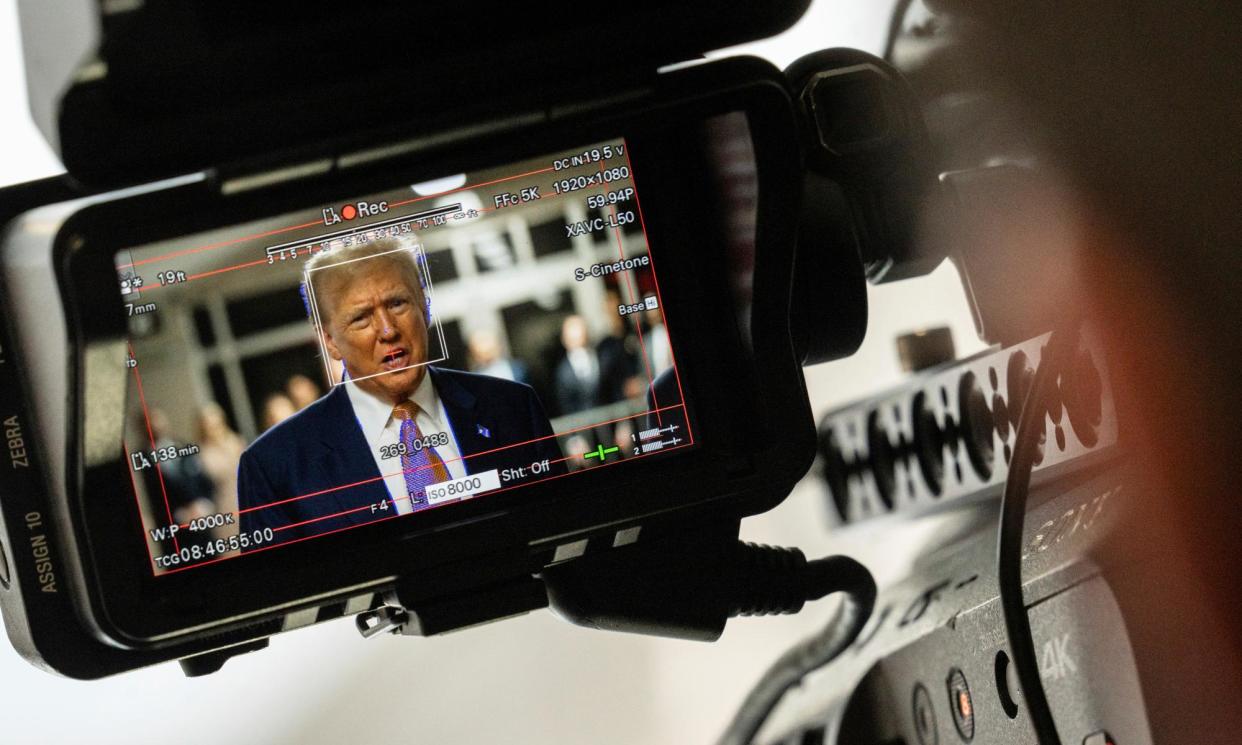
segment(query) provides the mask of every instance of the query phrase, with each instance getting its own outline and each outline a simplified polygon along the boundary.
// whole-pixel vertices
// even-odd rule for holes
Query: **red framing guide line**
[[[171,253],[118,266],[118,270],[135,267],[195,253],[222,248],[252,240],[315,226],[323,225],[322,220],[316,220],[298,225],[289,226],[212,244],[175,251]],[[402,206],[427,199],[443,196],[465,190],[473,189],[554,170],[553,166],[474,185],[466,185],[444,192],[390,203],[390,208]]]
[[[258,548],[243,554],[236,554],[215,559],[205,562],[180,567],[166,571],[158,576],[162,577],[167,575],[200,567],[290,545],[304,541],[316,539],[339,532],[367,526],[405,516],[398,514],[393,514],[359,525],[353,525]],[[614,465],[635,460],[665,452],[690,447],[692,443],[681,445],[659,451],[609,463],[604,463],[589,470],[594,471]],[[507,488],[515,489],[575,475],[580,472],[572,472],[533,481]],[[460,503],[453,501],[429,507],[427,510]],[[489,495],[497,492],[486,492]]]
[[[238,515],[325,494],[381,481],[393,476],[416,472],[431,466],[420,466],[413,469],[405,469],[352,483],[332,487],[307,494],[291,497],[238,511],[234,514]],[[560,433],[511,444],[485,451],[444,461],[446,463],[463,461],[467,459],[491,454],[505,450],[559,437],[625,420],[650,415],[658,410],[648,410],[623,417],[576,428]],[[683,407],[684,403],[663,407],[667,410]]]
[[[672,335],[665,313],[665,308],[659,285],[659,275],[655,267],[655,260],[650,249],[650,243],[644,217],[635,173],[630,158],[630,148],[627,138],[622,138],[625,148],[625,158],[630,170],[630,179],[635,189],[634,196],[644,236],[644,241],[648,247],[648,254],[651,265],[652,278],[654,283],[662,321],[671,340]],[[676,356],[675,346],[670,341],[669,348],[670,358],[678,388],[679,399],[684,408],[686,403]],[[693,429],[689,425],[689,413],[686,407],[685,412],[690,440],[689,444],[693,445],[695,440]],[[660,402],[656,401],[657,407]]]
[[[151,448],[154,453],[156,447],[147,404],[137,363],[132,369],[133,370],[142,406],[145,424]],[[165,507],[169,525],[175,524],[171,512],[161,466],[157,459],[155,466]],[[179,542],[174,532],[172,536],[175,550],[179,552]],[[127,342],[128,351],[131,359],[135,360],[132,345]],[[126,464],[128,468],[133,469],[132,462]]]
[[[191,281],[250,267],[273,263],[267,258],[241,263],[213,270],[191,275],[184,280],[170,285],[153,285],[142,290],[144,292],[149,292],[170,286],[179,286]],[[553,169],[549,168],[542,170],[472,186],[464,186],[452,191],[395,203],[391,206],[399,206],[433,197],[437,197],[463,190],[477,188],[502,181],[520,178],[529,175],[546,172]],[[317,221],[298,226],[240,239],[220,244],[214,247],[229,245],[267,235],[276,232],[284,232],[288,230],[301,229],[322,223]],[[159,258],[141,261],[130,265],[125,265],[120,268],[153,262]],[[540,197],[540,200],[555,198],[564,195],[560,194],[552,194],[546,197]],[[481,208],[480,212],[494,211],[498,208]],[[183,254],[205,249],[190,249]],[[294,256],[298,255],[302,251],[294,250]],[[358,229],[365,232],[365,226]]]
[[[317,517],[273,529],[274,532],[293,528],[371,509],[374,505],[364,505],[331,514]],[[468,497],[472,499],[476,496],[488,496],[520,487],[528,484],[517,484],[488,491]],[[425,508],[415,512],[421,512],[453,502],[467,501],[460,497],[456,500],[447,500],[443,504],[429,505]],[[549,462],[549,465],[564,462],[578,456],[568,456]],[[412,497],[408,494],[404,497],[393,498],[393,501],[403,501],[412,502]],[[540,481],[551,480],[551,476],[547,479],[539,479],[526,483],[534,483]],[[429,467],[430,466],[424,466],[419,469]]]
[[[678,386],[681,403],[664,407],[659,407],[627,416],[570,430],[549,436],[554,438],[624,420],[631,419],[655,413],[659,422],[662,424],[661,411],[679,408],[686,409],[686,405],[680,377],[675,358],[675,353],[670,348],[670,356]],[[554,166],[545,168],[473,185],[464,185],[459,188],[436,194],[414,198],[394,203],[390,206],[401,206],[466,190],[479,188],[497,183],[514,180],[555,170]],[[319,221],[312,222],[233,240],[229,242],[194,249],[190,249],[161,257],[145,260],[129,266],[140,264],[152,263],[161,259],[234,244],[265,236],[318,225]],[[380,480],[406,472],[403,470],[371,479],[319,491],[312,493],[265,504],[244,510],[239,510],[235,514],[239,515],[243,513],[300,500],[331,492],[354,487]],[[629,142],[622,138],[625,148],[625,155],[626,163],[629,168],[629,181],[635,188],[634,196],[643,233],[644,241],[649,257],[651,253],[650,242],[640,201],[635,177],[629,153]],[[201,278],[252,266],[269,263],[268,258],[189,276],[186,281]],[[649,389],[654,390],[654,382],[641,327],[641,319],[635,319],[635,327],[638,334],[645,367],[649,383]],[[666,329],[668,328],[666,316],[659,285],[658,275],[654,266],[654,258],[650,258],[652,272],[657,298],[660,304],[660,315]],[[549,438],[545,437],[508,445],[456,459],[463,461],[467,458],[493,453],[535,442]],[[144,395],[142,390],[140,377],[135,367],[135,374],[138,380],[140,396],[143,400],[144,415],[147,425],[149,438],[154,450],[154,441]],[[552,480],[574,474],[569,473],[561,475],[537,480],[489,492],[486,494],[492,494],[544,481]],[[621,225],[615,225],[613,229],[618,248],[619,259],[624,260],[624,250],[621,238]],[[162,475],[157,462],[157,474],[159,475],[169,521],[172,525],[172,518]],[[627,271],[625,278],[631,302],[635,302],[635,294],[631,279]],[[693,445],[695,441],[693,431],[688,426],[689,436],[689,442],[684,445],[666,449],[669,451]],[[615,224],[617,211],[615,205],[609,205],[613,221]],[[601,185],[604,195],[608,194],[609,185],[601,180]],[[337,515],[330,515],[305,522],[313,522],[332,517]],[[196,567],[224,559],[218,559],[213,561],[192,565]],[[601,159],[600,164],[601,175],[604,169],[604,163]],[[555,462],[562,462],[574,456],[569,456]],[[357,511],[356,509],[337,514],[346,514]],[[318,537],[329,533],[325,533],[307,537]],[[370,505],[358,509],[370,509]],[[174,534],[174,546],[178,545]],[[282,526],[282,530],[293,526]],[[638,456],[644,457],[655,452]],[[170,573],[179,570],[172,570],[164,574]],[[148,554],[151,549],[148,543]],[[188,566],[181,569],[193,568]],[[270,546],[266,548],[273,548],[277,546]],[[133,354],[132,347],[129,353]],[[299,523],[295,525],[301,525],[306,523]],[[606,465],[612,465],[619,461]],[[276,545],[286,545],[282,543]],[[131,472],[131,481],[133,476]],[[449,504],[454,502],[445,502]]]
[[[321,219],[307,223],[280,228],[265,232],[246,236],[214,244],[181,250],[168,254],[138,261],[128,264],[118,266],[118,269],[130,268],[204,251],[225,247],[248,241],[323,224]]]
[[[652,392],[654,398],[654,382],[641,326],[642,322],[641,314],[636,313],[634,319],[634,326],[638,336],[643,363],[649,382],[648,390]],[[612,230],[616,239],[619,260],[624,262],[625,258],[621,235],[621,227],[616,220],[617,210],[615,204],[610,204],[609,208],[614,226]],[[636,304],[636,297],[630,277],[631,271],[626,271],[624,275],[630,298],[628,303]],[[604,161],[600,160],[601,183],[605,200],[607,201],[609,186],[603,178],[604,168]],[[644,231],[644,243],[648,258],[650,260],[651,249]],[[662,415],[657,407],[656,412],[658,426],[662,427]],[[633,187],[633,170],[627,166],[629,173],[628,179]],[[628,143],[625,147],[628,158]],[[634,186],[635,197],[638,189]]]
[[[684,406],[684,396],[681,403],[663,407],[658,407],[632,415],[569,430],[548,437],[562,436],[653,413],[656,414],[658,423],[662,426],[662,411]],[[268,507],[317,496],[337,490],[359,486],[375,481],[377,479],[370,479],[350,484],[340,486],[261,505],[243,510],[238,511],[234,514],[239,515]],[[547,172],[554,170],[551,166],[540,170],[525,173],[472,186],[463,186],[458,189],[430,196],[440,196],[458,191],[469,189]],[[638,334],[644,363],[649,383],[649,388],[653,388],[654,382],[639,320],[635,318],[635,327]],[[268,259],[264,258],[259,260],[191,276],[186,281],[260,264],[268,264]],[[546,437],[519,443],[512,444],[475,454],[467,457],[474,457],[528,444],[547,438]],[[618,246],[618,253],[619,259],[625,260],[619,225],[612,229]],[[629,273],[624,274],[631,303],[635,302],[635,296]],[[647,249],[648,256],[650,256],[650,246],[644,225],[644,242]],[[400,471],[381,476],[380,480],[405,472]],[[606,196],[609,185],[601,180],[601,186]],[[610,205],[610,210],[615,223],[616,210],[615,205]],[[419,197],[419,198],[396,204],[400,205],[431,197]],[[629,182],[634,186],[632,166],[631,165]],[[604,169],[605,162],[601,160],[599,165],[601,174]],[[662,302],[660,310],[662,321],[665,317]],[[694,442],[693,432],[690,430],[690,445]],[[626,157],[628,166],[628,142],[627,144]],[[637,202],[637,188],[635,188],[635,198]],[[159,289],[158,285],[149,289]],[[658,278],[656,282],[658,296]],[[168,521],[172,522],[171,514]],[[640,208],[640,221],[641,219],[641,206]],[[653,276],[654,272],[654,261],[653,263]],[[133,355],[131,346],[131,356]],[[563,196],[559,194],[554,196]]]
[[[142,522],[143,511],[138,489],[134,475],[130,450],[123,444],[123,449],[126,460],[127,468],[130,478],[136,506],[138,510],[139,522]],[[150,536],[147,532],[147,527],[143,524],[142,529],[144,536],[144,542],[151,566],[153,576],[156,576],[155,567],[155,561],[154,556],[151,552],[151,543]]]

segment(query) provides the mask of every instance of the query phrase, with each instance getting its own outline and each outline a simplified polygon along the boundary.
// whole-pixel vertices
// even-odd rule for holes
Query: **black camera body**
[[[396,42],[421,10],[361,7],[350,19],[375,33],[367,56],[330,46],[341,30],[256,10],[252,28],[223,29],[215,5],[152,2],[137,10],[101,6],[97,38],[76,39],[96,53],[67,77],[31,59],[32,109],[73,174],[2,190],[0,401],[10,458],[0,482],[0,596],[11,640],[34,663],[71,677],[94,678],[177,658],[189,673],[211,672],[233,654],[263,647],[274,633],[354,614],[364,635],[397,626],[406,633],[432,634],[545,607],[544,567],[612,550],[673,551],[686,541],[736,541],[738,520],[778,505],[815,457],[815,434],[800,364],[850,353],[866,318],[859,248],[847,238],[815,253],[793,279],[797,245],[849,234],[851,181],[823,196],[831,168],[815,177],[821,218],[806,224],[802,196],[807,148],[831,146],[815,128],[833,99],[801,94],[808,65],[791,78],[757,59],[737,58],[661,70],[661,65],[788,27],[805,4],[762,4],[691,35],[706,7],[638,7],[551,23],[558,10],[482,9],[493,37],[454,27],[416,59]],[[294,420],[260,426],[256,343],[274,360],[318,359],[329,392],[309,408],[359,407],[363,358],[337,355],[334,320],[320,317],[314,271],[338,266],[322,256],[383,240],[410,251],[426,309],[413,362],[374,373],[432,380],[448,422],[444,432],[386,443],[367,434],[378,471],[364,454],[343,470],[293,447]],[[277,464],[247,444],[241,461],[289,479],[257,503],[234,452],[220,479],[243,478],[233,493],[178,495],[209,459],[198,443],[166,434],[161,407],[187,432],[196,403],[214,396],[243,441],[281,442],[289,458]],[[487,308],[537,368],[561,320],[565,360],[532,375],[531,428],[511,427],[514,387],[450,371],[479,363],[462,338]],[[575,319],[631,350],[623,394],[579,406],[561,400]],[[626,65],[563,57],[584,44],[566,29],[624,31]],[[241,302],[282,324],[237,340],[229,327]],[[29,49],[52,28],[45,7],[23,7]],[[789,313],[814,286],[833,297],[816,312]],[[280,56],[306,45],[329,50],[304,69]],[[453,408],[479,398],[459,386],[483,386],[477,423]],[[441,468],[443,485],[411,485],[410,473]],[[567,60],[555,76],[539,66],[552,52]],[[431,82],[436,95],[407,90],[413,74]],[[595,351],[598,391],[607,368],[602,341]],[[74,82],[53,107],[47,98],[66,77]],[[660,31],[633,45],[633,34],[658,20]],[[447,457],[415,457],[451,442]],[[494,296],[524,287],[503,309]],[[310,320],[287,315],[297,297]],[[892,83],[868,67],[867,85]],[[307,480],[320,466],[337,481]],[[288,38],[252,33],[288,26]],[[824,209],[837,221],[825,232]]]
[[[753,62],[729,62],[670,75],[643,101],[585,111],[557,122],[504,130],[431,152],[421,151],[345,173],[222,198],[217,184],[204,180],[116,200],[104,200],[75,212],[59,227],[40,277],[23,266],[9,271],[5,298],[20,303],[27,290],[60,295],[64,304],[6,312],[15,341],[4,343],[9,441],[15,443],[4,508],[14,577],[5,597],[24,600],[8,625],[16,636],[26,619],[30,634],[25,651],[64,673],[90,677],[130,666],[265,637],[299,617],[319,620],[370,609],[376,595],[404,575],[419,573],[419,601],[525,583],[565,545],[610,543],[641,528],[643,540],[688,522],[734,520],[775,506],[810,462],[814,431],[801,385],[789,335],[780,333],[791,269],[798,175],[797,155],[779,148],[795,131],[789,99],[775,71]],[[704,320],[686,329],[695,342],[676,351],[695,361],[678,365],[699,447],[638,474],[630,463],[606,475],[589,474],[537,487],[544,493],[475,501],[419,517],[419,529],[386,530],[360,546],[354,536],[340,536],[175,575],[140,577],[132,570],[143,562],[145,529],[124,505],[135,461],[104,443],[120,441],[125,421],[114,412],[130,376],[143,371],[142,359],[126,355],[126,318],[115,280],[114,257],[128,245],[185,235],[310,204],[342,202],[380,182],[413,183],[514,155],[515,140],[529,153],[598,140],[597,134],[623,132],[633,148],[633,169],[651,173],[645,217],[653,245],[686,245],[689,229],[710,230],[711,196],[688,194],[676,181],[678,170],[694,166],[676,131],[711,115],[745,113],[763,162],[760,180],[767,195],[757,208],[763,251],[756,259],[750,323],[757,333],[745,344],[733,320],[746,311],[711,299],[730,296],[723,252],[709,250],[660,255],[678,275],[699,280],[664,284],[661,300],[668,312]],[[98,657],[41,635],[68,632],[85,645],[128,662],[76,667]],[[696,215],[656,208],[681,196],[706,206]],[[730,393],[709,383],[725,363],[742,387]],[[658,116],[664,132],[644,130],[641,123]],[[728,422],[736,415],[748,422],[744,434]],[[337,557],[365,552],[367,560],[343,562]],[[39,374],[56,357],[64,368]],[[698,100],[682,102],[690,90]]]

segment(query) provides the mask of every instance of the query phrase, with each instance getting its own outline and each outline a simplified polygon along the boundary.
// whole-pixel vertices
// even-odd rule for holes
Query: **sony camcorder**
[[[556,8],[513,14],[484,3],[487,33],[436,32],[439,11],[363,3],[343,27],[296,17],[288,3],[224,20],[221,4],[149,2],[131,10],[101,3],[88,57],[66,88],[49,84],[40,34],[50,23],[37,3],[23,3],[35,113],[72,175],[0,191],[2,324],[0,405],[8,456],[0,474],[0,595],[10,639],[33,662],[72,677],[93,678],[175,658],[203,673],[281,631],[353,615],[366,635],[392,626],[399,605],[406,633],[435,633],[547,606],[543,568],[598,553],[674,545],[712,525],[735,537],[738,519],[775,507],[811,464],[816,436],[799,366],[856,345],[866,313],[862,283],[877,250],[855,226],[892,216],[853,209],[891,185],[859,164],[908,134],[897,89],[882,63],[853,53],[816,60],[786,74],[757,59],[738,58],[666,68],[667,64],[788,26],[803,10],[797,3],[762,3],[691,34],[709,7],[639,7],[551,22]],[[837,219],[827,228],[803,220],[804,190]],[[798,323],[809,303],[839,323]],[[398,41],[416,27],[421,51]]]

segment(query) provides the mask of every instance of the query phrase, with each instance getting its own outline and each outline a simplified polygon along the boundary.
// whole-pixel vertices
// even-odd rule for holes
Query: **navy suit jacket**
[[[241,530],[247,533],[272,527],[275,537],[264,546],[339,530],[393,516],[389,493],[343,387],[338,385],[328,394],[262,435],[241,455],[237,477]],[[568,472],[547,417],[533,390],[526,385],[487,376],[429,367],[428,372],[441,400],[468,474],[522,466],[547,459],[553,463],[547,473],[558,474]],[[388,503],[388,509],[372,510],[372,506]],[[400,459],[394,459],[394,470],[400,470]]]

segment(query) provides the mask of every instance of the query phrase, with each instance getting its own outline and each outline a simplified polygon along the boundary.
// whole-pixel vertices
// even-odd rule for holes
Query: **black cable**
[[[1054,332],[1044,350],[1031,385],[1023,402],[1015,437],[1015,444],[1001,503],[998,533],[997,566],[999,594],[1009,644],[1018,680],[1040,745],[1061,745],[1060,739],[1042,681],[1023,592],[1022,571],[1022,548],[1026,509],[1030,487],[1031,475],[1043,434],[1047,404],[1065,359],[1076,347],[1078,335],[1076,327],[1068,333]]]
[[[748,745],[785,693],[811,672],[826,665],[852,644],[864,627],[873,610],[876,596],[876,587],[870,572],[858,562],[843,556],[834,556],[809,562],[804,566],[799,583],[804,589],[804,600],[814,600],[839,592],[845,594],[842,605],[830,623],[819,633],[801,642],[781,655],[768,669],[749,693],[725,731],[718,740],[718,745]]]

